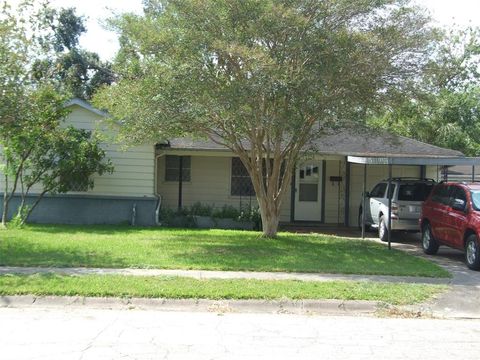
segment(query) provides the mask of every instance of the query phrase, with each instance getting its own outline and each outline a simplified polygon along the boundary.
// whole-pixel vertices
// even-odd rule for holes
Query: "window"
[[[89,188],[89,184],[90,180],[88,179],[83,179],[85,180],[80,180],[70,181],[69,185],[70,191],[75,192],[87,192]],[[93,183],[92,186],[93,188]]]
[[[232,158],[231,177],[231,196],[254,196],[255,194],[252,182],[247,170],[239,158],[235,157],[237,158]]]
[[[462,200],[466,205],[467,199],[466,194],[464,190],[461,188],[453,185],[450,198],[450,204],[453,204],[455,200]]]
[[[429,183],[413,183],[409,184],[401,184],[399,188],[398,200],[403,201],[424,201],[428,196],[433,188],[433,184]]]
[[[396,184],[391,184],[391,186],[388,192],[387,199],[389,198],[393,199],[394,197],[395,190],[396,188]]]
[[[450,204],[449,203],[449,195],[448,197],[450,187],[446,186],[437,186],[433,191],[432,198],[430,199],[434,202],[440,203],[446,205]]]
[[[191,156],[179,156],[167,155],[165,161],[165,181],[179,181],[180,168],[180,164],[182,168],[182,181],[190,182],[191,178]]]
[[[82,173],[71,172],[67,174],[60,174],[60,181],[63,185],[62,186],[62,191],[79,192],[86,192],[93,187],[94,183],[93,182],[93,178],[87,177]]]
[[[476,190],[472,190],[470,194],[471,194],[471,196],[473,204],[475,210],[480,210],[480,191]]]
[[[378,183],[371,192],[370,195],[370,197],[375,198],[383,198],[385,194],[387,186],[387,184],[385,183]]]

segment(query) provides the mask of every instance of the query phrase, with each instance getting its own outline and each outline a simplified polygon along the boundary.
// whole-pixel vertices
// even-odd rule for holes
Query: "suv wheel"
[[[467,265],[470,269],[475,270],[479,270],[480,268],[480,249],[478,244],[477,237],[474,235],[470,235],[467,239],[465,247],[465,257]]]
[[[380,240],[384,242],[387,242],[388,240],[388,230],[386,222],[384,216],[381,216],[379,222],[379,226],[378,231]]]
[[[437,242],[432,233],[431,227],[428,223],[422,227],[422,247],[425,254],[432,255],[436,254],[438,252],[439,246],[438,242]]]

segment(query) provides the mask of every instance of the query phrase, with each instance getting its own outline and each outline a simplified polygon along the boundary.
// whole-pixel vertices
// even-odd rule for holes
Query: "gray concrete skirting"
[[[33,211],[29,219],[29,223],[42,223],[84,225],[101,224],[132,224],[133,218],[135,218],[135,224],[141,226],[153,226],[156,224],[155,219],[155,211],[158,200],[154,197],[134,197],[106,196],[86,194],[82,195],[72,194],[62,194],[53,196],[45,196]],[[12,200],[9,209],[8,218],[12,217],[20,203],[20,196],[15,196]],[[35,195],[27,196],[27,204],[32,205],[36,198]],[[0,212],[3,206],[0,202]]]

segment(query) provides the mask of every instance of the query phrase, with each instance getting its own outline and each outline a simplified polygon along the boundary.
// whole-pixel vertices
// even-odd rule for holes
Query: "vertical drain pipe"
[[[132,212],[131,225],[134,226],[136,225],[136,219],[137,205],[138,204],[134,203],[132,208]]]

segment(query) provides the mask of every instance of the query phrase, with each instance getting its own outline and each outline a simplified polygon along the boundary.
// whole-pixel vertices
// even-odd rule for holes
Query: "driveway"
[[[453,276],[450,282],[451,290],[430,302],[415,308],[409,307],[413,310],[418,311],[440,317],[453,318],[473,318],[480,319],[480,272],[468,269],[464,261],[464,257],[463,252],[443,246],[441,246],[437,254],[433,256],[424,254],[421,246],[420,237],[420,233],[397,232],[392,235],[392,247],[429,260],[436,263],[449,271]],[[357,239],[361,238],[361,232],[355,228],[344,228],[332,227],[314,229],[320,233],[329,234],[344,237],[356,238]],[[376,232],[366,232],[366,240],[371,240],[386,245],[378,239]]]
[[[436,299],[423,305],[421,310],[438,316],[463,318],[480,318],[480,272],[469,270],[464,261],[464,256],[463,252],[444,246],[441,246],[437,254],[433,256],[424,254],[421,246],[419,234],[398,233],[393,238],[392,247],[432,261],[446,269],[454,276],[451,281],[452,289]],[[380,241],[374,238],[375,241]]]

